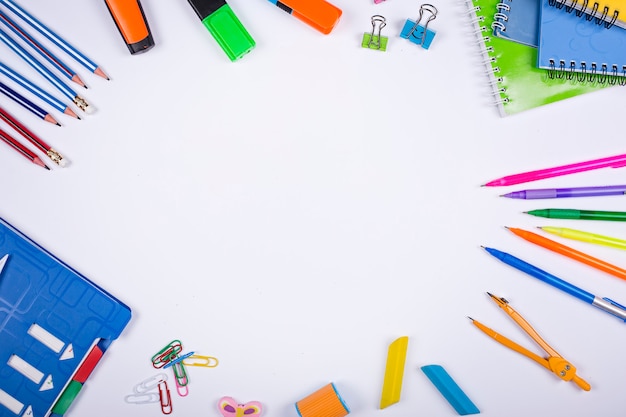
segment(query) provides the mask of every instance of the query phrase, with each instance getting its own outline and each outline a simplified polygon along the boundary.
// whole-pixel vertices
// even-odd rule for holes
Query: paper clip
[[[186,397],[189,393],[188,384],[185,384],[184,386],[180,384],[178,379],[175,379],[175,384],[178,395],[182,397]]]
[[[171,414],[172,412],[171,394],[166,381],[162,381],[158,384],[160,404],[163,414]]]
[[[374,0],[375,5],[376,4],[379,4],[385,1],[386,0]]]
[[[401,32],[400,37],[407,39],[425,49],[429,48],[436,33],[428,28],[429,23],[436,18],[438,11],[432,4],[422,4],[420,7],[418,19],[414,22],[409,19],[408,18]],[[423,25],[420,24],[425,12],[430,14]]]
[[[131,394],[124,397],[125,402],[129,404],[142,404],[155,403],[160,401],[160,397],[159,394],[153,392],[151,393]]]
[[[195,354],[193,353],[196,353],[192,351],[181,356],[178,356],[172,359],[166,363],[163,367],[163,369],[166,369],[177,364],[178,363],[183,361],[187,358]]]
[[[364,33],[361,46],[365,48],[383,51],[386,51],[388,40],[388,38],[381,36],[381,31],[386,25],[386,20],[383,16],[379,15],[375,15],[371,17],[372,30],[371,33]],[[376,28],[378,28],[376,35]]]
[[[184,367],[182,363],[178,362],[172,366],[172,369],[175,377],[176,383],[180,385],[181,386],[185,386],[188,384],[189,380]]]
[[[162,367],[169,362],[179,354],[182,350],[182,343],[178,340],[174,340],[167,345],[156,354],[152,357],[152,361],[153,367],[158,369]]]
[[[153,390],[157,388],[159,383],[167,380],[167,375],[163,373],[160,373],[143,381],[138,384],[133,388],[134,392],[138,394],[142,394]]]
[[[182,360],[182,364],[186,366],[207,367],[211,368],[215,367],[219,364],[218,359],[214,357],[197,355],[193,355],[189,357]]]

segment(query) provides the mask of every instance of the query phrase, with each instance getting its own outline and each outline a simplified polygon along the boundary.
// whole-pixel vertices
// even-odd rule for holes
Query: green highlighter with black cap
[[[227,55],[231,61],[236,61],[252,50],[255,46],[255,42],[225,0],[188,0],[188,1],[204,25],[209,31]]]

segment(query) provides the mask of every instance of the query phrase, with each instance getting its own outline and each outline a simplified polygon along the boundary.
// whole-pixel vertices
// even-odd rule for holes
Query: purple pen
[[[606,196],[617,195],[626,195],[626,185],[615,185],[613,186],[605,186],[583,187],[571,188],[535,189],[516,191],[501,195],[504,197],[518,199],[542,199],[557,198],[580,197]]]

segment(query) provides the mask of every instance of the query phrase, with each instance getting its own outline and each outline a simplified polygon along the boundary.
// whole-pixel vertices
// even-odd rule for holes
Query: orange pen
[[[622,279],[626,280],[626,270],[604,261],[586,254],[567,246],[554,241],[532,232],[521,229],[507,227],[507,229],[522,238],[532,243],[568,257]]]
[[[142,8],[139,0],[105,0],[106,5],[131,54],[141,53],[150,50],[154,45],[154,41]]]
[[[324,34],[329,34],[338,22],[342,14],[342,10],[324,0],[268,0],[273,4]]]

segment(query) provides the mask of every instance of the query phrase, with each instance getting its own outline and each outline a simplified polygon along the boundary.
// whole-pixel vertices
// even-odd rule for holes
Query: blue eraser
[[[426,35],[422,44],[422,40],[425,29],[423,25],[417,25],[416,27],[416,22],[407,19],[403,28],[400,34],[400,37],[407,39],[412,42],[423,47],[425,49],[429,48],[435,36],[436,32],[430,29],[426,29]],[[411,34],[411,30],[415,27],[415,28]]]
[[[460,415],[478,414],[480,411],[450,376],[442,366],[438,365],[429,365],[421,367],[421,369],[429,379],[457,412]]]

